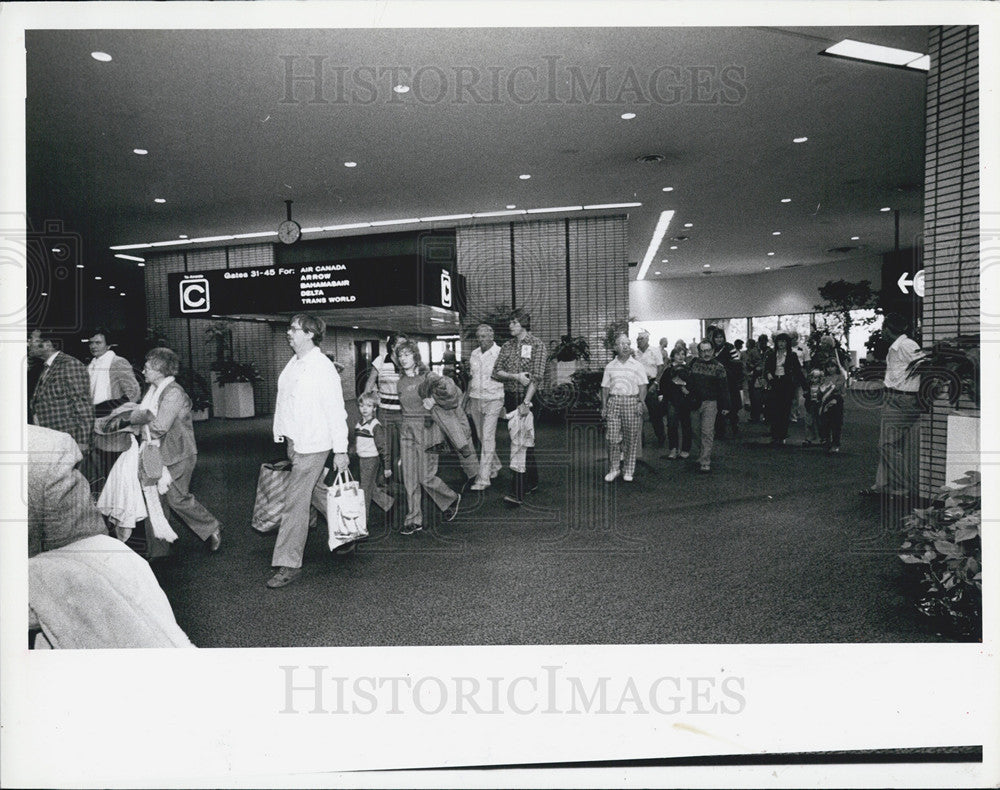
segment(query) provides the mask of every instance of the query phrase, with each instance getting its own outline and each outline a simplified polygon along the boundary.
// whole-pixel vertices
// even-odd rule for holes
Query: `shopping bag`
[[[292,463],[288,460],[279,460],[262,464],[260,469],[251,523],[252,529],[265,534],[277,530],[280,525],[283,506]]]
[[[352,478],[349,471],[338,473],[333,483],[327,491],[327,519],[329,534],[329,548],[332,550],[343,544],[367,537],[365,498],[359,483]]]

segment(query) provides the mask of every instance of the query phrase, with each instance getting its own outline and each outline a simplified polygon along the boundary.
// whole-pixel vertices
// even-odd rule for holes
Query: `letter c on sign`
[[[203,313],[210,311],[210,300],[209,283],[204,277],[180,281],[180,308],[182,313]]]
[[[448,308],[452,307],[452,287],[450,273],[446,270],[441,271],[441,302],[443,307]]]

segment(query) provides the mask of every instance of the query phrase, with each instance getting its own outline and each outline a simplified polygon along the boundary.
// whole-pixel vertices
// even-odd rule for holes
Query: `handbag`
[[[268,533],[278,529],[280,525],[285,496],[292,464],[288,459],[262,463],[259,474],[251,523],[252,528],[261,533]]]
[[[368,536],[366,524],[366,510],[364,494],[358,482],[346,471],[338,472],[334,481],[327,491],[327,518],[329,533],[329,549],[333,550],[339,546]]]
[[[147,478],[154,481],[159,480],[163,473],[164,466],[160,447],[158,443],[153,443],[150,437],[150,433],[147,424],[143,429],[143,434],[145,438],[140,453],[140,464],[142,471]]]

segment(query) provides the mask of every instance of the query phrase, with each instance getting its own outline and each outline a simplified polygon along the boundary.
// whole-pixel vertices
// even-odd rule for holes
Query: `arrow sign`
[[[914,274],[912,279],[910,279],[908,273],[904,272],[900,277],[897,284],[903,294],[909,294],[908,287],[912,286],[914,294],[922,299],[924,295],[924,270],[920,269]]]

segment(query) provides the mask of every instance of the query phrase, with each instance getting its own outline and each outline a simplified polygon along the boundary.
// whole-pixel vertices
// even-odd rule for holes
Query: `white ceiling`
[[[925,73],[818,56],[827,45],[845,37],[925,52],[927,28],[723,28],[113,31],[28,31],[27,36],[27,208],[36,225],[54,216],[85,235],[93,263],[109,265],[111,245],[271,230],[284,218],[286,198],[303,227],[495,210],[641,201],[629,214],[629,259],[641,261],[661,210],[676,211],[669,233],[688,236],[681,242],[665,241],[652,268],[664,277],[696,276],[708,263],[717,274],[737,274],[871,256],[894,248],[893,215],[878,211],[884,205],[900,211],[902,247],[910,246],[922,225]],[[605,70],[610,101],[570,101],[568,77],[574,70],[589,82]],[[323,59],[323,103],[313,103],[314,85],[299,82],[287,96],[285,57],[292,57],[297,74],[313,69],[312,55]],[[389,72],[371,77],[362,67],[423,69],[407,95],[394,94]],[[479,73],[479,102],[466,92],[456,101],[459,76]],[[692,100],[690,79],[700,73],[704,103]],[[649,94],[648,82],[659,73],[659,101]],[[90,58],[96,49],[113,55],[108,64]],[[635,161],[652,153],[665,157],[654,165]],[[631,74],[638,76],[641,93],[628,91]],[[490,89],[493,73],[500,75],[500,91]],[[434,100],[443,74],[446,96]],[[343,74],[345,88],[338,99],[337,74]],[[554,63],[557,79],[549,83],[548,66]]]

